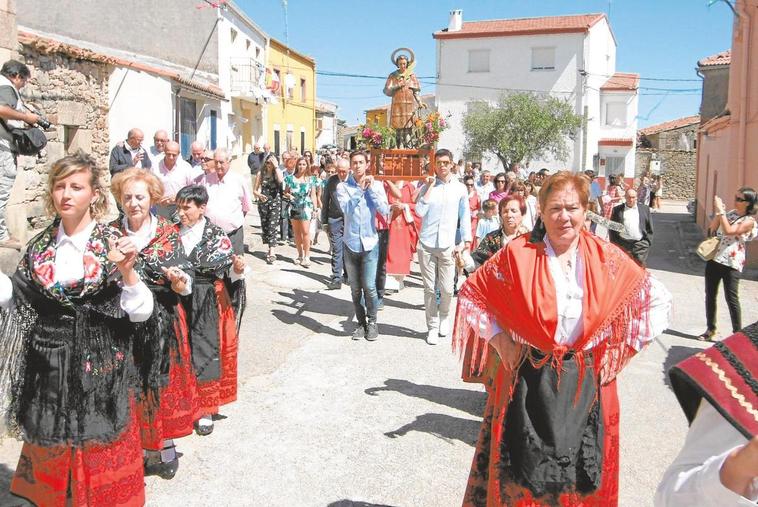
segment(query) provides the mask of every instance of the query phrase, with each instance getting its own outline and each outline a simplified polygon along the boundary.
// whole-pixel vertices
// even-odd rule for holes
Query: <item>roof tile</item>
[[[694,116],[683,117],[647,127],[639,130],[638,135],[651,135],[666,131],[675,129],[695,124],[700,122],[700,115],[692,115]]]
[[[639,80],[640,78],[639,74],[633,73],[625,73],[617,72],[610,77],[601,87],[601,90],[606,91],[624,91],[637,90],[639,86]]]
[[[709,56],[698,61],[698,66],[703,67],[715,66],[720,65],[729,65],[731,61],[731,50],[726,50],[721,52],[714,55]]]
[[[453,32],[444,29],[434,33],[434,38],[452,38],[483,37],[564,33],[577,33],[586,32],[599,21],[605,18],[605,13],[575,15],[495,20],[472,21],[463,23],[461,30]]]

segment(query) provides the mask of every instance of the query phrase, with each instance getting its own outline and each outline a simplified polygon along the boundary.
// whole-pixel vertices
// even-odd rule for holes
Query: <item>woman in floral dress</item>
[[[291,202],[290,215],[298,256],[296,263],[306,268],[310,267],[310,238],[309,232],[310,222],[313,216],[314,204],[317,200],[316,195],[316,186],[313,178],[310,173],[307,158],[301,157],[296,162],[294,174],[286,176],[284,180],[284,194]]]
[[[274,249],[279,238],[282,188],[283,180],[281,172],[278,168],[279,164],[275,155],[271,154],[264,161],[262,173],[256,180],[255,187],[252,192],[258,200],[258,206],[261,223],[263,243],[268,246],[266,260],[268,264],[272,264],[276,259]]]
[[[112,228],[95,221],[107,212],[108,202],[102,179],[105,172],[91,157],[80,152],[57,161],[50,168],[46,198],[48,211],[55,216],[52,224],[30,241],[12,281],[0,274],[0,337],[0,412],[7,415],[9,429],[19,432],[25,440],[10,490],[37,505],[142,506],[145,501],[142,452],[134,393],[142,384],[157,387],[155,378],[138,378],[131,349],[136,346],[148,348],[151,343],[138,343],[144,334],[135,328],[146,325],[153,313],[154,298],[133,267],[138,256],[132,242]]]
[[[150,399],[138,404],[143,447],[146,451],[145,474],[170,479],[175,475],[179,463],[173,439],[183,437],[192,433],[197,400],[197,386],[192,367],[186,314],[179,297],[191,294],[190,264],[183,251],[179,236],[179,227],[171,221],[150,212],[151,206],[163,196],[163,185],[154,174],[144,169],[130,168],[117,174],[112,180],[111,191],[125,214],[111,225],[132,241],[139,254],[136,268],[155,297],[155,313],[161,325],[154,329],[152,340],[164,342],[159,358],[145,358],[147,354],[136,352],[138,366],[157,365],[163,379],[159,405],[156,410],[150,406]]]

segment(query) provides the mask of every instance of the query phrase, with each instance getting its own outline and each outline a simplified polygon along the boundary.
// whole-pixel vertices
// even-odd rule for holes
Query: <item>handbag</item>
[[[696,253],[702,260],[707,261],[711,260],[715,257],[719,247],[720,243],[720,237],[715,236],[704,239],[697,247]]]
[[[10,127],[4,120],[0,120],[5,130],[9,132],[13,140],[12,145],[12,151],[21,155],[31,156],[38,155],[47,144],[47,138],[44,132],[40,129],[36,127],[18,128],[20,127]]]

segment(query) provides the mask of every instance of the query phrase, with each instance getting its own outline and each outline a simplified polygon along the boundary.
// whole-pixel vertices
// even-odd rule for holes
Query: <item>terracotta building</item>
[[[737,0],[735,8],[738,15],[735,19],[729,68],[727,105],[724,111],[703,124],[698,133],[698,148],[696,196],[696,221],[704,230],[713,211],[713,195],[719,195],[729,207],[733,206],[733,197],[736,190],[744,185],[758,188],[758,144],[753,140],[758,139],[758,58],[752,53],[758,50],[758,0]],[[750,242],[748,248],[748,265],[758,267],[758,242]]]

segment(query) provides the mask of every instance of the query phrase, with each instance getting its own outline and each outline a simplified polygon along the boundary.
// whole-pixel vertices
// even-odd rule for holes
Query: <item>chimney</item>
[[[456,32],[462,30],[463,19],[462,15],[463,11],[460,9],[450,11],[450,18],[447,32]]]

